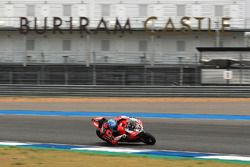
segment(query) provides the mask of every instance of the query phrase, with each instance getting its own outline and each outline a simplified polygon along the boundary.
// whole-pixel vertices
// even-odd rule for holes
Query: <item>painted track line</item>
[[[19,115],[40,116],[55,116],[76,117],[96,117],[100,116],[107,117],[112,117],[116,116],[125,115],[131,117],[147,118],[164,119],[190,119],[211,120],[235,120],[250,121],[250,115],[233,115],[213,114],[185,114],[165,113],[144,113],[132,112],[134,113],[128,112],[87,112],[83,111],[81,112],[77,112],[71,111],[73,112],[55,111],[46,111],[26,110],[0,110],[0,115]]]
[[[14,146],[24,148],[46,149],[64,150],[67,151],[76,151],[85,153],[104,154],[123,155],[146,156],[150,157],[171,158],[182,158],[189,159],[187,158],[196,159],[205,159],[220,160],[231,161],[250,164],[250,156],[233,155],[229,155],[213,153],[205,153],[181,151],[164,150],[142,149],[123,148],[121,147],[101,147],[97,146],[79,145],[54,144],[50,143],[23,143],[6,141],[2,141],[1,143],[0,141],[0,146]]]

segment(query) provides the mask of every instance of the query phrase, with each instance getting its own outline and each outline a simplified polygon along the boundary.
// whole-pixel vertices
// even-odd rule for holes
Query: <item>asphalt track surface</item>
[[[148,146],[141,144],[122,144],[121,147],[138,148],[144,148],[166,150],[189,151],[233,154],[250,155],[250,121],[216,120],[217,121],[207,120],[198,120],[154,119],[143,119],[145,130],[151,133],[156,137],[157,141],[156,145],[152,146]],[[90,118],[78,117],[58,117],[36,116],[14,116],[0,115],[0,141],[7,141],[30,142],[54,143],[103,146],[110,146],[97,138],[95,134],[95,129],[90,122]],[[126,112],[150,112],[173,113],[187,113],[210,114],[221,114],[250,115],[250,102],[217,102],[216,100],[212,102],[190,102],[186,103],[180,102],[128,102],[68,102],[17,102],[0,102],[0,110],[39,110],[62,111],[102,111],[117,112],[121,111]]]
[[[222,153],[231,154],[250,155],[250,121],[241,122],[243,121],[228,121],[182,120],[161,120],[143,119],[145,126],[145,130],[152,133],[157,138],[157,144],[153,146],[147,146],[143,144],[122,144],[121,147],[138,148],[144,148],[166,150],[191,151],[200,152]],[[0,116],[0,140],[5,141],[34,142],[51,143],[74,144],[81,145],[109,146],[96,137],[94,128],[90,123],[90,118],[64,117],[46,117],[24,116]]]

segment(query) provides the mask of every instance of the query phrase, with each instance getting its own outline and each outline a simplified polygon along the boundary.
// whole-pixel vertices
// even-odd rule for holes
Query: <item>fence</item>
[[[147,71],[147,69],[130,70],[126,71],[112,71],[114,72],[108,71],[94,70],[92,69],[91,71],[83,72],[68,71],[62,72],[43,72],[39,71],[35,72],[16,72],[18,71],[12,72],[0,72],[0,84],[35,84],[39,85],[48,84],[71,85],[124,85],[122,86],[129,85],[168,85],[173,86],[190,85],[194,85],[199,84],[195,80],[200,78],[195,78],[196,74],[191,70],[180,71],[180,69],[176,69],[168,70],[168,72],[152,70]]]
[[[233,86],[227,87],[219,86],[221,87],[215,86],[194,86],[190,87],[184,86],[179,87],[167,86],[169,87],[163,86],[128,86],[73,86],[51,85],[0,85],[0,96],[28,96],[83,96],[92,97],[96,96],[101,97],[250,97],[250,87],[237,87]]]
[[[65,71],[61,72],[53,71],[36,71],[32,72],[28,71],[20,71],[0,72],[0,84],[29,84],[44,85],[48,84],[67,85],[111,85],[134,86],[136,85],[141,86],[179,86],[216,85],[222,85],[226,86],[233,85],[250,85],[250,76],[249,78],[250,70],[248,69],[233,69],[229,70],[223,69],[208,69],[190,68],[180,67],[170,68],[158,68],[154,69],[150,68],[136,68],[128,69],[126,68],[118,70],[120,67],[107,69],[103,68],[95,68],[91,67],[90,69],[83,71],[74,71],[69,69]]]

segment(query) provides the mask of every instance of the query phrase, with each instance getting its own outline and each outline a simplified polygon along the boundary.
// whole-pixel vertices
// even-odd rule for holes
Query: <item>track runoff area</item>
[[[61,144],[51,143],[38,143],[22,142],[0,141],[0,146],[6,146],[29,147],[36,148],[55,149],[75,151],[96,153],[99,154],[115,154],[124,155],[147,156],[151,157],[172,158],[180,158],[203,159],[210,159],[230,161],[235,161],[250,164],[250,155],[223,154],[219,153],[201,152],[195,152],[181,151],[169,150],[153,149],[153,147],[149,149],[135,148],[128,148],[116,146],[115,147],[109,146],[78,145]],[[250,115],[239,115],[217,114],[192,114],[170,113],[132,112],[90,112],[84,111],[80,112],[68,111],[64,111],[32,110],[25,110],[0,110],[0,115],[5,116],[29,116],[62,117],[98,117],[96,116],[112,117],[122,115],[133,117],[137,117],[145,119],[169,119],[192,120],[209,120],[218,121],[222,120],[233,121],[250,121]],[[0,99],[4,102],[9,102],[12,100],[8,99]],[[18,101],[28,101],[14,98],[13,102]],[[94,98],[89,101],[94,101]],[[132,145],[127,147],[134,147]],[[32,99],[29,100],[32,102]],[[62,99],[63,102],[65,99]],[[43,100],[40,100],[41,103]],[[218,99],[219,101],[222,99]],[[245,99],[241,99],[244,101]]]

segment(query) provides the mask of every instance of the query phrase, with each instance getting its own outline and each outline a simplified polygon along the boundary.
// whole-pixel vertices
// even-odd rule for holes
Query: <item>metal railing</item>
[[[199,65],[199,63],[204,62],[205,64],[211,60],[216,59],[228,59],[238,61],[242,64],[246,65],[250,65],[250,52],[240,52],[236,53],[232,52],[216,53],[208,53],[200,55],[199,53],[195,52],[147,52],[130,52],[108,51],[101,51],[85,52],[77,51],[79,52],[69,51],[56,51],[52,52],[38,51],[0,51],[0,63],[4,64],[7,63],[32,64],[77,64],[81,65],[98,64],[126,64],[155,65],[162,64],[169,65],[173,65],[188,64]]]
[[[81,96],[92,97],[96,96],[101,97],[250,97],[250,87],[238,87],[232,86],[228,87],[220,86],[201,86],[203,87],[197,86],[190,87],[182,86],[183,87],[163,86],[129,86],[123,87],[125,86],[73,86],[51,85],[0,85],[0,96],[45,96],[49,97],[58,96]]]
[[[198,58],[197,53],[187,52],[170,52],[166,53],[156,52],[155,53],[149,52],[126,52],[104,51],[83,52],[65,51],[52,52],[36,51],[27,51],[23,52],[13,51],[2,51],[0,54],[0,63],[13,63],[26,64],[24,65],[31,64],[79,64],[79,65],[98,64],[146,64],[144,65],[151,64],[181,64],[179,63],[188,64],[197,64]]]
[[[185,85],[195,85],[194,80],[195,75],[191,77],[189,73],[184,73],[180,76],[178,69],[168,73],[162,72],[151,72],[153,71],[148,72],[144,69],[120,71],[116,72],[117,71],[110,71],[98,69],[93,69],[93,68],[87,72],[76,72],[72,71],[58,72],[48,72],[44,71],[28,72],[0,72],[0,84],[35,84],[40,85],[47,84],[70,85],[124,85],[122,86],[129,85],[170,85],[175,86],[187,84]]]
[[[132,86],[136,85],[147,86],[179,86],[216,85],[222,85],[226,86],[235,85],[241,86],[245,85],[250,85],[250,69],[233,69],[229,70],[223,69],[202,69],[200,70],[196,68],[192,69],[181,67],[182,66],[169,69],[158,69],[136,68],[131,69],[127,68],[125,69],[119,70],[115,68],[103,69],[106,67],[100,68],[95,68],[94,66],[89,68],[90,69],[85,68],[85,71],[78,72],[69,70],[60,72],[47,71],[41,68],[36,67],[36,71],[30,72],[33,70],[28,71],[20,71],[0,72],[0,84],[31,84],[42,85],[46,84],[69,85],[113,85]],[[228,70],[231,76],[226,77]]]

